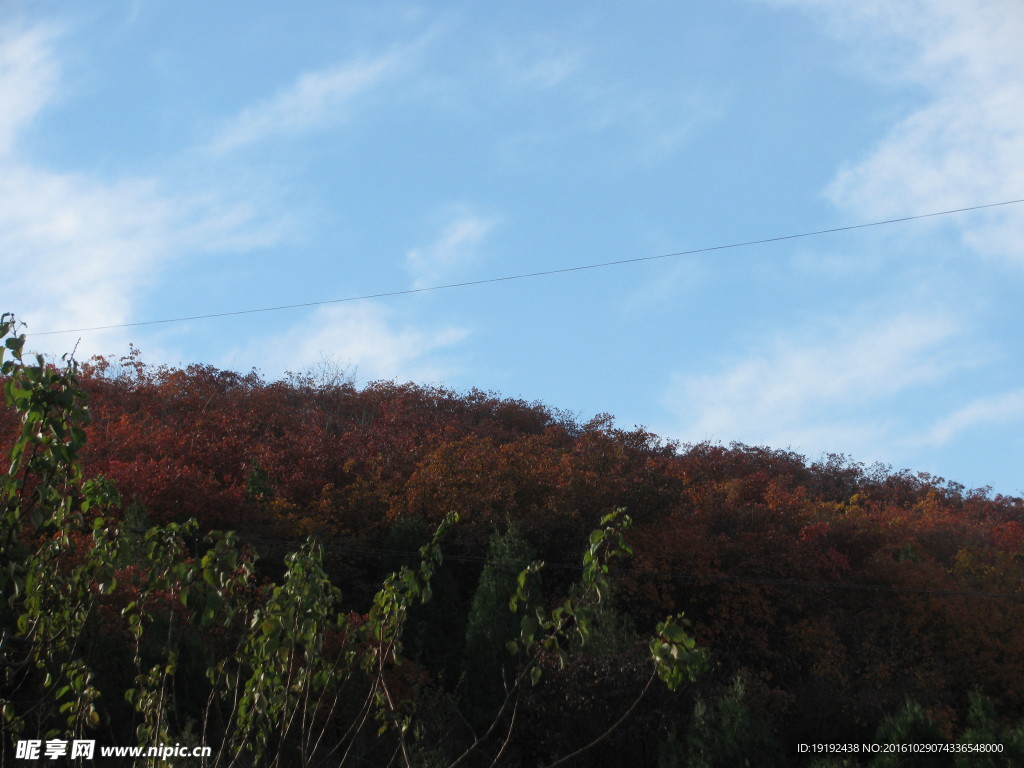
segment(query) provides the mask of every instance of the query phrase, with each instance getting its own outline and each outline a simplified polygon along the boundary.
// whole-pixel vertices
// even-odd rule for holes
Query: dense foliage
[[[799,763],[795,743],[872,741],[909,711],[944,741],[990,731],[1011,745],[1024,697],[1024,501],[913,473],[859,465],[837,455],[814,463],[790,452],[745,446],[676,445],[642,430],[618,429],[607,415],[584,423],[540,404],[384,381],[360,387],[329,369],[272,382],[207,366],[151,367],[135,351],[120,360],[94,359],[77,377],[92,412],[81,454],[85,477],[106,477],[121,494],[108,515],[122,521],[118,579],[140,588],[154,580],[157,535],[142,533],[150,525],[186,525],[160,546],[193,548],[199,533],[230,528],[259,560],[240,554],[231,561],[239,607],[260,593],[264,611],[287,611],[287,586],[312,568],[310,584],[341,589],[340,603],[327,611],[338,632],[322,641],[344,645],[377,606],[382,578],[405,564],[415,573],[431,531],[453,512],[461,519],[435,551],[430,604],[404,608],[402,640],[409,663],[386,673],[408,702],[416,702],[421,764],[449,759],[485,731],[492,713],[517,719],[518,736],[506,742],[508,764],[541,765],[599,738],[604,741],[578,765],[718,765],[739,742],[720,736],[733,730],[764,756],[754,764]],[[708,649],[710,666],[693,684],[648,688],[651,652],[635,631],[685,610],[698,646]],[[549,683],[525,691],[512,710],[502,690],[522,671],[495,647],[511,616],[499,595],[511,588],[532,606],[515,620],[517,649]],[[619,557],[607,561],[613,581],[580,586],[579,551],[593,544],[606,516],[624,507],[633,520],[627,540],[602,539]],[[181,633],[175,610],[128,606],[116,592],[100,609]],[[212,651],[186,647],[173,672],[152,667],[153,675],[181,675],[184,656],[198,666]],[[122,641],[145,670],[160,651],[133,645],[130,633]],[[679,626],[662,625],[662,638],[692,649]],[[1,427],[14,446],[22,426],[11,411]],[[547,563],[542,579],[518,572],[533,557]],[[223,537],[214,543],[210,562],[229,557]],[[588,619],[574,629],[557,623],[577,614]],[[222,674],[234,681],[243,671],[225,664]],[[487,692],[471,687],[476,678],[495,684]],[[203,706],[181,694],[178,709]],[[311,535],[323,548],[301,549]]]
[[[585,646],[610,585],[608,562],[631,553],[622,533],[632,522],[619,509],[603,517],[587,539],[575,594],[551,609],[533,593],[543,562],[522,563],[503,601],[518,622],[499,621],[506,646],[500,665],[501,683],[488,711],[474,713],[475,729],[459,711],[453,691],[425,668],[402,671],[406,626],[426,617],[415,609],[431,602],[443,559],[441,540],[459,516],[449,512],[418,553],[418,568],[402,566],[384,578],[363,615],[342,610],[340,591],[323,568],[323,549],[313,536],[283,558],[283,575],[276,581],[256,581],[251,553],[232,533],[200,532],[196,519],[143,528],[144,509],[137,501],[123,507],[120,521],[103,517],[121,507],[117,492],[105,478],[86,479],[79,457],[90,418],[72,359],[62,367],[26,360],[13,316],[0,317],[0,362],[6,402],[17,416],[8,471],[0,476],[0,725],[0,765],[9,758],[38,761],[39,736],[46,738],[46,759],[70,758],[77,766],[94,757],[76,752],[87,736],[103,732],[118,746],[135,745],[142,750],[132,764],[166,764],[166,748],[178,749],[181,739],[208,750],[199,760],[205,766],[437,764],[450,766],[492,764],[517,752],[516,714],[552,658],[562,670],[577,639]],[[681,615],[660,621],[648,643],[648,682],[633,707],[657,678],[673,691],[704,668],[705,655],[680,624]],[[553,764],[561,764],[601,743],[630,712],[618,721]],[[261,470],[253,468],[247,480],[248,491],[259,498],[267,481]],[[428,699],[449,707],[440,721],[418,711]],[[470,662],[491,684],[486,653],[484,666]]]

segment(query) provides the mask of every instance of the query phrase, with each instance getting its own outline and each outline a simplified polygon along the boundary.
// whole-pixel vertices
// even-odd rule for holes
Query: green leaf
[[[541,678],[542,674],[542,670],[539,666],[535,666],[531,671],[530,675],[531,685],[536,686],[539,682]]]

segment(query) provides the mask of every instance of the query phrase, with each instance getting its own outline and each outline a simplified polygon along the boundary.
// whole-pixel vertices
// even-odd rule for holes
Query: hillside
[[[739,679],[751,721],[763,723],[789,758],[794,743],[871,741],[883,720],[916,701],[948,739],[964,730],[972,692],[991,699],[997,719],[1013,718],[1024,709],[1024,500],[965,489],[943,479],[855,463],[838,455],[816,463],[789,452],[749,446],[676,445],[642,430],[622,430],[606,415],[583,424],[547,406],[487,394],[380,382],[359,388],[341,378],[296,376],[279,382],[198,365],[183,369],[146,366],[137,353],[118,361],[95,360],[80,373],[92,414],[83,455],[86,476],[103,475],[114,482],[121,496],[121,514],[135,527],[197,519],[200,529],[233,529],[258,556],[261,578],[278,580],[284,556],[311,534],[325,544],[325,567],[350,613],[363,614],[386,572],[417,559],[415,551],[450,511],[461,517],[443,544],[445,564],[435,578],[434,600],[411,616],[405,647],[432,696],[453,695],[465,655],[469,617],[492,536],[516,534],[533,556],[547,562],[542,591],[549,602],[570,595],[580,552],[603,515],[623,507],[635,522],[627,536],[634,555],[613,565],[614,611],[603,618],[607,647],[550,673],[561,687],[537,690],[522,718],[524,753],[542,757],[577,728],[581,711],[598,729],[637,685],[635,631],[682,610],[711,664],[692,686],[652,694],[611,741],[615,754],[635,754],[639,764],[650,764],[692,725],[694,700],[725,701]],[[14,435],[14,415],[6,413],[5,433]]]

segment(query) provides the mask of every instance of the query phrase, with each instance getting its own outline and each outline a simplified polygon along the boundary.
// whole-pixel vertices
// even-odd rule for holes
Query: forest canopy
[[[337,370],[276,380],[198,365],[181,368],[147,365],[136,350],[119,359],[94,359],[60,381],[88,402],[88,423],[80,437],[81,482],[100,477],[114,490],[92,509],[79,505],[87,525],[101,513],[135,538],[133,557],[120,544],[109,579],[138,588],[155,575],[153,540],[141,534],[152,526],[179,531],[184,547],[211,531],[230,530],[234,573],[253,572],[239,590],[286,591],[301,551],[336,600],[337,615],[349,617],[328,642],[339,643],[378,610],[381,582],[405,566],[413,600],[400,638],[407,661],[391,684],[431,713],[419,734],[442,761],[460,753],[502,705],[501,675],[515,675],[512,655],[490,637],[501,628],[506,640],[524,642],[518,617],[499,605],[514,594],[539,602],[548,620],[563,602],[585,618],[583,632],[535,658],[548,684],[531,687],[518,709],[518,734],[507,742],[509,761],[548,762],[597,738],[626,710],[632,716],[603,742],[608,765],[672,763],[718,748],[706,739],[729,717],[746,718],[747,749],[797,764],[796,743],[868,741],[912,702],[941,739],[960,739],[985,711],[989,728],[1010,728],[1024,707],[1024,501],[909,471],[864,466],[839,455],[813,461],[789,451],[743,445],[677,444],[640,429],[622,429],[606,414],[584,422],[561,410],[487,393],[382,381],[359,387]],[[664,630],[693,652],[690,678],[636,700],[649,671],[642,642],[646,629],[685,611],[686,623]],[[600,556],[610,579],[599,602],[581,599],[579,555],[600,530],[623,539]],[[110,617],[145,620],[142,608],[129,608],[116,591],[96,603]],[[10,408],[0,424],[8,450],[18,445],[25,416]],[[171,723],[182,734],[199,703],[180,691]],[[548,567],[524,579],[506,578],[541,560]],[[467,678],[489,680],[491,693],[467,688]],[[633,524],[627,531],[611,522],[624,511]],[[69,558],[90,558],[83,538]],[[227,559],[226,538],[209,550]],[[174,609],[162,619],[173,636]],[[192,648],[192,664],[210,649]],[[121,640],[128,654],[133,624]],[[592,753],[582,765],[604,765]]]

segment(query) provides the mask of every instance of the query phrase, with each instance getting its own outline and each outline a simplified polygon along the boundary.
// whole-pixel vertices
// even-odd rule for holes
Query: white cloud
[[[1024,187],[1024,41],[1024,5],[1016,0],[922,0],[894,3],[887,0],[785,0],[776,4],[801,7],[824,17],[833,34],[859,48],[858,61],[873,74],[893,84],[915,86],[925,93],[925,102],[894,125],[865,157],[842,168],[826,192],[837,205],[867,218],[897,216],[1020,198]],[[967,244],[980,253],[1024,261],[1024,211],[1018,206],[958,219]]]
[[[582,47],[567,47],[562,39],[541,38],[513,44],[507,44],[498,51],[497,62],[499,69],[507,81],[514,86],[531,89],[546,90],[562,85],[581,72],[585,56]]]
[[[38,26],[28,29],[0,28],[0,157],[11,152],[17,135],[53,96],[58,76],[58,67],[52,55],[51,47],[56,35],[53,28]]]
[[[939,421],[929,430],[922,442],[937,446],[945,445],[960,433],[981,426],[990,426],[1024,420],[1024,389],[1018,389],[1000,395],[978,398]]]
[[[937,313],[909,312],[884,321],[854,323],[845,318],[844,325],[783,337],[712,375],[676,375],[663,402],[683,420],[681,430],[673,430],[685,440],[723,440],[794,448],[808,451],[838,450],[879,455],[890,427],[879,418],[881,404],[891,405],[895,398],[908,390],[935,382],[971,361],[952,348],[961,330],[951,316]]]
[[[171,227],[169,207],[145,184],[99,185],[82,178],[9,165],[0,171],[0,240],[9,300],[21,319],[28,321],[30,332],[122,323],[129,320],[133,296],[164,251],[167,232]]]
[[[225,152],[275,135],[299,133],[329,123],[341,121],[351,112],[357,99],[382,84],[399,69],[402,63],[402,55],[393,52],[372,58],[351,62],[320,71],[308,72],[302,75],[291,85],[267,100],[245,109],[233,119],[214,141],[211,148],[216,152]]]
[[[675,83],[669,88],[614,78],[592,78],[588,81],[577,77],[570,92],[575,115],[570,127],[577,132],[598,135],[625,135],[635,147],[635,157],[645,163],[658,162],[680,150],[699,128],[719,118],[722,113],[719,97],[692,86],[682,87]]]
[[[73,346],[77,335],[31,336],[35,332],[122,324],[135,319],[136,306],[159,273],[173,258],[184,252],[241,247],[275,238],[273,228],[253,229],[254,210],[232,205],[216,205],[215,195],[207,194],[200,199],[166,194],[155,181],[135,178],[111,182],[37,167],[13,152],[19,134],[58,92],[60,68],[55,49],[56,35],[37,27],[22,33],[0,33],[0,151],[0,185],[0,263],[5,273],[4,311],[12,311],[27,324],[31,346],[42,351],[65,351]],[[132,330],[112,330],[84,335],[77,354],[81,357],[125,347]]]
[[[279,235],[274,228],[253,227],[254,211],[241,207],[207,210],[202,199],[175,198],[164,194],[155,182],[132,180],[113,183],[99,182],[80,175],[54,173],[23,165],[0,162],[0,262],[5,272],[6,301],[3,311],[15,311],[31,333],[122,324],[137,320],[140,306],[162,271],[183,254],[246,248],[271,242]],[[114,329],[82,335],[79,357],[126,348],[128,339],[137,335],[137,329]],[[42,349],[65,350],[79,335],[35,336],[32,341]]]
[[[575,50],[533,61],[515,74],[522,84],[531,87],[546,89],[557,86],[571,77],[579,70],[582,57],[580,53]]]
[[[498,47],[494,63],[497,81],[510,91],[504,98],[520,99],[524,94],[534,100],[533,111],[543,117],[531,119],[505,146],[517,154],[523,150],[537,145],[617,138],[614,157],[647,163],[661,160],[679,150],[699,127],[721,116],[721,97],[691,83],[667,76],[639,78],[623,69],[617,61],[602,58],[600,49],[588,43],[574,41],[570,33],[555,37],[539,36],[506,40]],[[633,152],[623,153],[628,146]]]
[[[682,148],[699,127],[719,117],[722,111],[711,100],[699,93],[662,93],[652,90],[635,90],[627,88],[617,93],[609,93],[605,98],[597,124],[603,127],[629,131],[635,136],[639,146],[640,157],[646,162],[657,162],[673,154]]]
[[[463,341],[468,335],[468,330],[452,327],[431,329],[397,322],[390,311],[382,304],[365,301],[360,303],[334,305],[318,309],[306,320],[297,324],[277,338],[259,343],[262,349],[289,349],[292,355],[287,364],[293,370],[301,370],[326,358],[338,361],[355,372],[362,381],[385,379],[424,381],[441,381],[455,372],[437,357],[437,352]],[[278,361],[267,361],[270,368],[279,365]],[[247,354],[242,359],[256,359],[256,354]]]
[[[36,28],[18,33],[7,32],[0,35],[0,137],[0,262],[5,269],[6,311],[15,311],[20,319],[29,323],[29,332],[90,325],[107,325],[126,321],[131,305],[126,297],[136,289],[146,267],[160,251],[161,234],[167,227],[168,209],[145,183],[102,185],[82,177],[40,170],[19,161],[12,151],[18,136],[56,93],[60,69],[53,48],[57,36],[44,28]]]
[[[425,247],[412,249],[406,254],[406,266],[414,278],[414,288],[430,287],[437,284],[474,260],[483,241],[497,223],[496,219],[467,214],[457,216],[443,230],[436,240]]]

